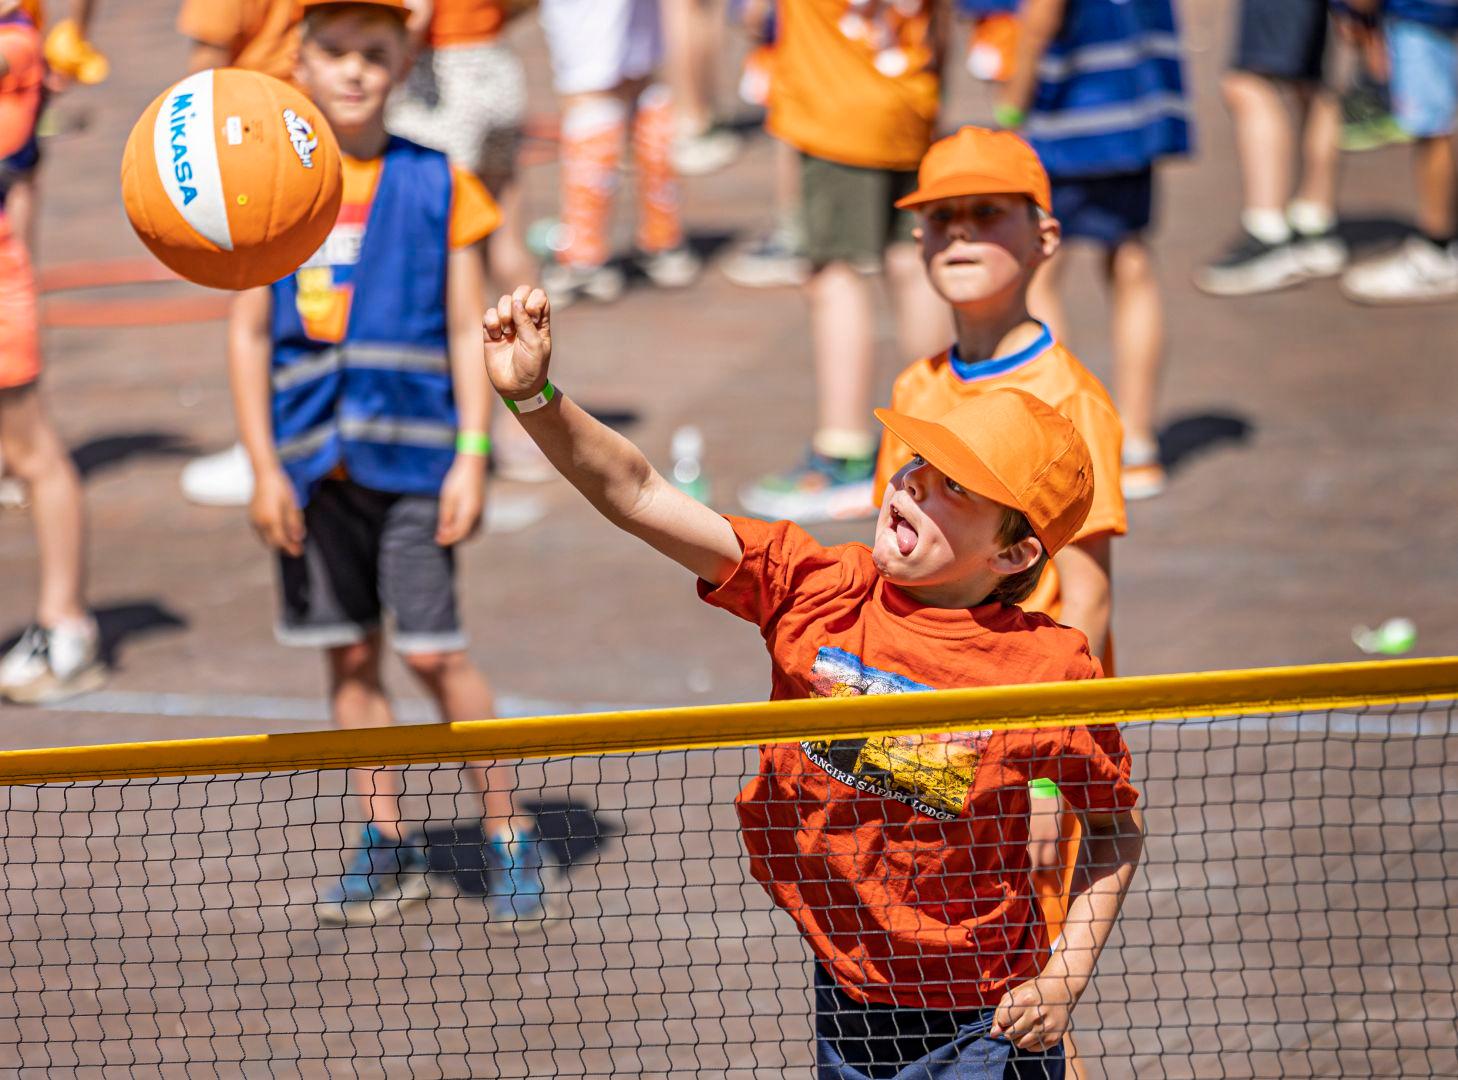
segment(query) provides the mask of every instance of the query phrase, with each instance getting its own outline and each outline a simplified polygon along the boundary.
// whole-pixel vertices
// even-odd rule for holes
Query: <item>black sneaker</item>
[[[1308,276],[1291,243],[1269,244],[1243,230],[1240,235],[1221,257],[1209,264],[1195,275],[1194,284],[1202,291],[1215,296],[1242,296],[1278,290],[1305,280]]]

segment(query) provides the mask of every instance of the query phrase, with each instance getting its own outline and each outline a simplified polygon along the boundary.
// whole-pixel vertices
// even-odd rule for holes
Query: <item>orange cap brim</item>
[[[1006,178],[960,174],[945,181],[915,190],[895,203],[896,209],[911,209],[934,201],[968,196],[1001,194],[1008,195],[1022,195],[1030,199],[1044,211],[1051,214],[1051,205],[1046,196],[1029,188],[1010,187]]]
[[[875,415],[885,428],[905,443],[914,453],[968,490],[998,503],[1022,511],[1023,507],[1006,486],[968,446],[947,428],[935,422],[923,420],[882,408],[875,410]]]

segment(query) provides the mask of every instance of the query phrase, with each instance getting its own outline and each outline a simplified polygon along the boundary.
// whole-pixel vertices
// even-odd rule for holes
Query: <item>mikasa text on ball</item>
[[[133,229],[157,258],[177,273],[201,285],[240,290],[267,284],[291,274],[321,245],[335,223],[342,195],[340,158],[335,138],[317,108],[301,93],[277,79],[256,72],[227,68],[202,71],[174,84],[151,104],[129,135],[122,163],[123,202]]]

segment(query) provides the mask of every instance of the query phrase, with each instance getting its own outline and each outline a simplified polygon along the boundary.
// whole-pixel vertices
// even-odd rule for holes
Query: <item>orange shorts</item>
[[[36,381],[40,372],[37,301],[35,281],[27,251],[23,243],[11,233],[8,225],[0,219],[0,390],[22,387]]]

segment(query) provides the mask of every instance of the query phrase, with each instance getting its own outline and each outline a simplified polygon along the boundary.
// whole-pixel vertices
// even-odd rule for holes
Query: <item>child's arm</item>
[[[1111,610],[1110,534],[1103,533],[1070,543],[1052,559],[1058,570],[1061,601],[1060,622],[1083,632],[1088,640],[1090,653],[1096,657],[1102,657],[1106,646]]]
[[[1084,837],[1080,869],[1087,886],[1073,898],[1063,929],[1061,944],[1039,975],[1009,991],[996,1008],[991,1035],[1006,1038],[1022,1050],[1039,1051],[1057,1045],[1069,1029],[1073,1010],[1085,990],[1120,909],[1142,851],[1143,821],[1138,809],[1114,813],[1084,813],[1081,818]]]
[[[1068,0],[1024,0],[1019,9],[1021,27],[1011,73],[999,100],[999,108],[1024,113],[1031,107],[1036,93],[1038,81],[1037,70],[1039,62],[1061,29]]]
[[[547,406],[520,415],[521,423],[556,469],[611,523],[640,538],[717,588],[729,579],[741,559],[741,549],[734,530],[724,518],[672,486],[653,469],[639,449],[558,393]],[[491,382],[502,397],[519,402],[534,397],[546,387],[551,350],[549,304],[544,292],[522,286],[487,312],[484,320],[486,365]]]
[[[479,525],[483,511],[487,460],[484,443],[489,430],[489,392],[486,374],[478,359],[485,279],[480,245],[472,245],[450,252],[447,275],[447,311],[450,363],[460,434],[456,457],[442,484],[436,542],[442,546],[451,546],[469,537]]]
[[[254,494],[250,504],[250,518],[261,539],[269,546],[293,556],[301,555],[305,529],[291,484],[281,466],[273,439],[271,408],[271,378],[272,344],[270,332],[271,294],[267,286],[240,292],[233,302],[228,331],[228,367],[236,421],[241,440],[250,459],[255,477]]]

